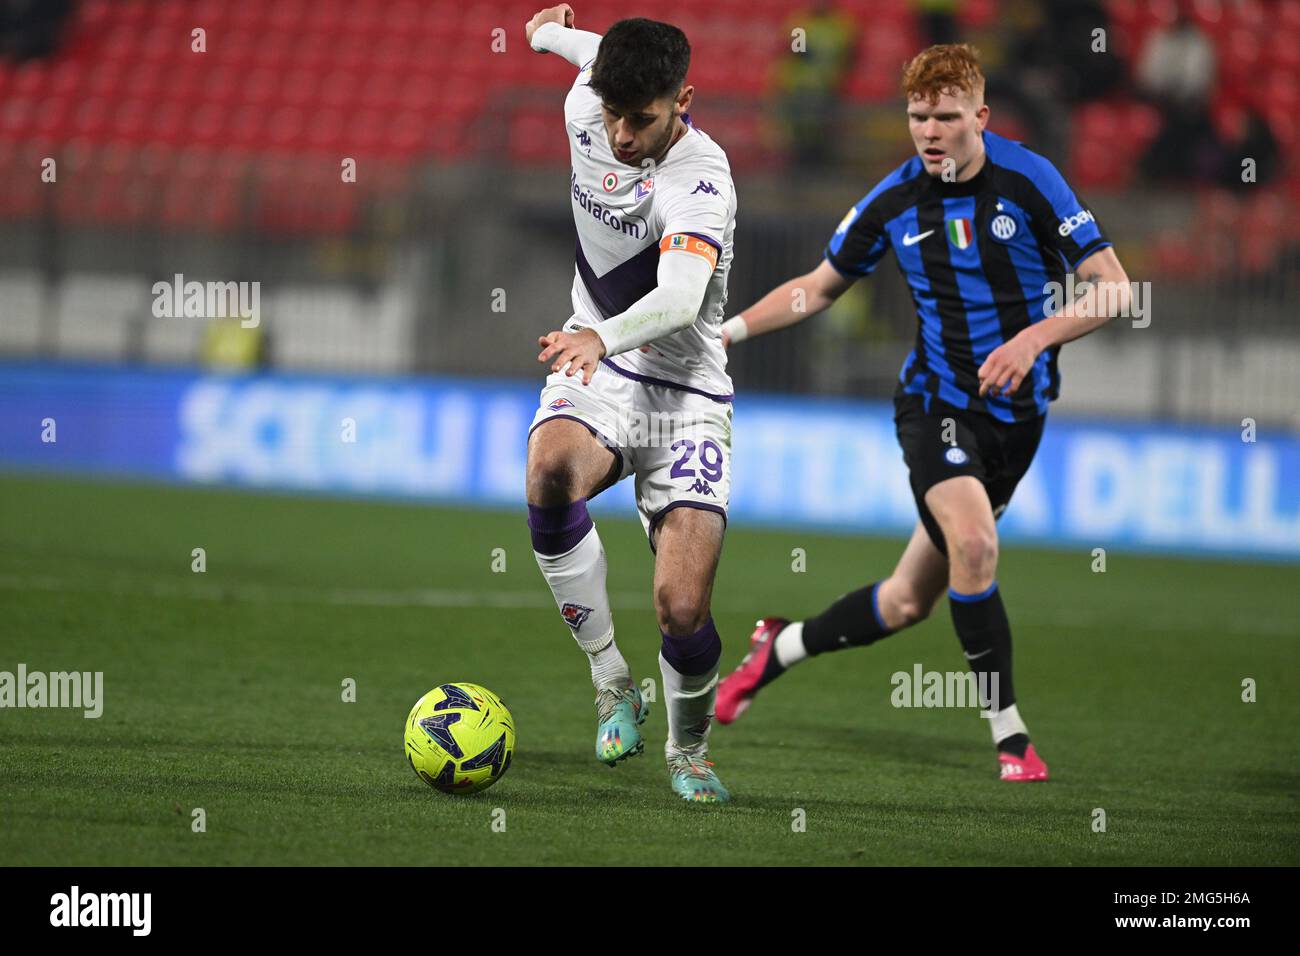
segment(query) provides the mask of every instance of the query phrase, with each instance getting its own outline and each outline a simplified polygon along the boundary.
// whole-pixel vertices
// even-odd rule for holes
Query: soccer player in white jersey
[[[611,766],[645,748],[640,729],[649,709],[617,644],[606,587],[606,555],[587,508],[587,499],[633,474],[638,510],[655,558],[653,600],[662,640],[659,654],[668,727],[666,753],[672,789],[686,801],[725,802],[730,796],[706,758],[722,645],[710,612],[711,592],[724,534],[730,483],[732,392],[720,331],[732,250],[736,197],[724,151],[690,122],[693,87],[685,83],[690,53],[687,39],[677,27],[644,19],[622,20],[602,36],[574,28],[574,10],[564,3],[538,12],[525,26],[533,50],[560,54],[580,71],[565,101],[565,129],[571,152],[570,200],[578,236],[570,320],[541,338],[539,360],[551,368],[529,436],[527,467],[528,519],[536,558],[568,627],[590,662],[598,719],[596,757]]]

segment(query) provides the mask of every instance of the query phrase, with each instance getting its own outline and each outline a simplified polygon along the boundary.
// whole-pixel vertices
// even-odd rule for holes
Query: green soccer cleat
[[[644,742],[638,726],[646,721],[649,711],[649,706],[634,683],[630,680],[625,688],[611,687],[599,689],[596,699],[599,724],[596,745],[596,755],[598,760],[612,767],[623,759],[644,752]]]
[[[712,768],[713,764],[704,758],[708,750],[702,745],[689,749],[677,748],[670,744],[665,748],[672,789],[685,801],[700,803],[724,803],[730,801],[730,794]]]

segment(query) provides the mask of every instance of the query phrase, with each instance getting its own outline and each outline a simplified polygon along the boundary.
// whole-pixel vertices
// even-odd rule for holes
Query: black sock
[[[774,646],[773,647],[766,662],[764,670],[757,685],[758,688],[764,687],[787,670],[780,662]],[[779,634],[770,637],[774,645]]]
[[[1019,758],[1023,759],[1030,741],[1029,735],[1022,733],[1017,733],[997,742],[996,748],[1000,752],[1007,752]]]
[[[880,618],[875,596],[879,581],[842,596],[820,614],[805,621],[802,636],[803,644],[811,657],[829,651],[868,645],[892,633]]]
[[[951,614],[954,626],[971,670],[976,676],[981,693],[996,697],[991,703],[994,710],[999,711],[1015,703],[1012,673],[1011,631],[996,582],[980,594],[966,595],[949,590]]]

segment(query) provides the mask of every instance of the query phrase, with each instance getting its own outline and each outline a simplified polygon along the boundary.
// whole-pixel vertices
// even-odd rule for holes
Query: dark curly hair
[[[589,85],[605,103],[627,109],[639,108],[666,95],[676,95],[683,85],[690,62],[690,48],[685,34],[673,25],[643,18],[632,18],[619,21],[612,25],[602,38],[594,64]]]

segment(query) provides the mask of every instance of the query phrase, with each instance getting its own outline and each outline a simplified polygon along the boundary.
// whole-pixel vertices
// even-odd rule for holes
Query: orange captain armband
[[[679,251],[691,253],[702,257],[710,263],[711,268],[716,268],[718,259],[718,250],[709,242],[690,234],[680,233],[663,236],[659,246],[661,254],[670,251]]]

